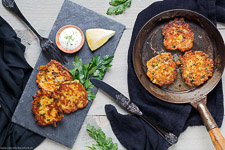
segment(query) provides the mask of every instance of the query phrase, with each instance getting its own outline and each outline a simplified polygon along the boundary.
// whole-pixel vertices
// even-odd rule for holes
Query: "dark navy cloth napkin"
[[[0,16],[0,106],[1,104],[0,113],[0,149],[8,149],[6,150],[15,149],[21,149],[19,150],[28,149],[33,149],[41,143],[44,139],[44,138],[21,127],[11,122],[11,118],[19,100],[23,90],[30,75],[32,68],[29,66],[24,57],[25,47],[21,42],[14,31],[6,21]]]
[[[225,23],[225,1],[219,0],[163,0],[165,1],[156,2],[154,3],[138,14],[134,27],[130,44],[128,55],[128,86],[130,99],[136,104],[140,107],[144,114],[151,117],[158,125],[164,128],[178,136],[189,126],[199,125],[203,125],[202,119],[197,111],[188,104],[174,104],[165,102],[158,99],[152,95],[147,92],[141,84],[136,76],[132,63],[132,53],[134,42],[138,33],[143,25],[151,18],[160,12],[165,11],[171,9],[188,9],[202,14],[209,19],[216,25],[216,21]],[[164,140],[158,133],[147,124],[143,121],[135,116],[131,115],[122,115],[117,112],[115,108],[111,105],[106,105],[105,110],[113,131],[120,142],[123,146],[129,150],[163,150],[167,149],[171,145]],[[212,115],[219,127],[221,126],[224,112],[223,103],[222,81],[220,81],[213,91],[207,95],[207,106]]]

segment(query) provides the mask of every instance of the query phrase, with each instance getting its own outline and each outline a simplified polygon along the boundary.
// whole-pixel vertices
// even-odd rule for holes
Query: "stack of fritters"
[[[211,75],[212,77],[213,70],[213,66],[214,68],[213,62],[209,57],[208,55],[201,51],[191,51],[193,50],[186,52],[183,56],[181,60],[181,66],[182,76],[185,81],[186,84],[190,86],[194,86],[194,85],[198,86],[205,82]]]
[[[173,50],[177,50],[177,49],[183,52],[192,48],[193,44],[194,36],[194,34],[189,27],[189,24],[186,24],[184,20],[184,18],[175,18],[174,20],[169,22],[168,24],[163,27],[162,28],[162,35],[164,36],[163,45],[164,45],[166,49]]]
[[[38,124],[43,126],[46,125],[53,124],[53,126],[56,126],[56,122],[62,120],[64,117],[63,112],[68,114],[86,106],[88,102],[87,97],[87,93],[82,84],[80,84],[78,80],[72,81],[72,76],[69,72],[67,68],[66,68],[60,63],[52,59],[47,65],[40,66],[36,81],[40,89],[37,93],[35,98],[33,95],[32,111],[35,116],[35,120]]]
[[[160,85],[160,86],[170,84],[174,82],[177,76],[176,65],[171,54],[172,53],[161,53],[161,54],[154,57],[150,59],[147,63],[147,75],[153,83]]]

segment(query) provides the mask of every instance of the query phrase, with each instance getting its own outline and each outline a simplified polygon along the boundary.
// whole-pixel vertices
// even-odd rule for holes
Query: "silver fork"
[[[50,59],[54,59],[58,61],[59,61],[64,64],[68,62],[66,58],[62,55],[60,51],[56,46],[50,39],[46,38],[43,37],[39,35],[39,34],[31,25],[26,19],[20,11],[16,4],[14,0],[2,0],[2,4],[7,8],[13,12],[29,27],[39,39],[40,43],[40,46],[46,57],[48,57]]]

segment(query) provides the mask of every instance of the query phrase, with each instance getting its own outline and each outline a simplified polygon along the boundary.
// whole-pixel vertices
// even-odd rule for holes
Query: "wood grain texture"
[[[127,76],[127,54],[132,33],[133,26],[136,18],[139,12],[157,0],[133,0],[131,7],[126,10],[124,14],[117,16],[106,16],[106,11],[109,6],[109,0],[71,0],[77,3],[92,10],[119,22],[125,25],[126,29],[124,32],[116,51],[114,60],[112,61],[113,66],[105,75],[104,81],[112,85],[113,86],[128,97]],[[75,150],[88,150],[86,146],[96,143],[87,134],[85,130],[88,123],[92,125],[100,126],[106,134],[108,136],[112,137],[115,142],[119,143],[114,134],[113,133],[110,125],[105,114],[104,108],[105,104],[110,104],[115,105],[119,113],[126,114],[127,112],[120,107],[116,102],[100,90],[97,95],[91,107],[79,133],[78,137],[72,149]],[[49,33],[61,7],[63,0],[33,0],[29,1],[25,0],[17,0],[16,2],[24,15],[39,33],[44,36],[48,36]],[[27,47],[25,54],[26,59],[31,66],[34,66],[40,53],[39,41],[34,36],[18,18],[8,11],[0,3],[0,13],[3,18],[15,29],[22,41]],[[204,126],[195,126],[193,127],[188,127],[188,129],[180,135],[178,143],[170,147],[169,150],[213,150],[214,147],[208,134]],[[48,139],[47,139],[37,147],[36,150],[43,150],[47,149],[52,150],[69,150],[62,145]],[[218,23],[217,27],[225,40],[225,24]],[[223,121],[223,125],[220,129],[221,133],[225,136],[225,121]],[[225,72],[222,77],[223,81],[223,87],[225,87]],[[124,148],[119,144],[119,150],[124,150]],[[225,93],[225,88],[223,88],[223,92]]]
[[[209,134],[210,136],[214,145],[217,150],[225,150],[225,140],[223,136],[218,128],[215,128],[211,130],[210,129]]]

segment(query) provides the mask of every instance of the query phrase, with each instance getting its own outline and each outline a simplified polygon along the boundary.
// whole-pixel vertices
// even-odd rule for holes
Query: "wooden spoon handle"
[[[208,132],[211,138],[212,142],[214,145],[216,149],[217,150],[225,150],[225,140],[223,136],[218,128],[215,128],[208,131]]]

